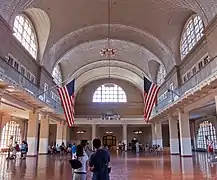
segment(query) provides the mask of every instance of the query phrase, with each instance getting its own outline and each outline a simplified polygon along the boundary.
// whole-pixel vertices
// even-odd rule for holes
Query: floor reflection
[[[162,156],[139,154],[134,154],[127,152],[129,153],[117,153],[112,156],[112,167],[111,180],[142,180],[146,179],[153,180],[157,180],[164,179],[168,180],[201,179],[212,179],[216,178],[217,170],[217,165],[211,166],[208,162],[206,153],[198,153],[194,154],[193,158],[180,158],[180,156],[172,156],[168,155]],[[18,159],[15,161],[6,161],[6,155],[0,155],[0,180],[72,180],[72,174],[70,166],[68,162],[69,157],[50,156],[46,156],[42,155],[37,158],[28,157],[25,162]]]

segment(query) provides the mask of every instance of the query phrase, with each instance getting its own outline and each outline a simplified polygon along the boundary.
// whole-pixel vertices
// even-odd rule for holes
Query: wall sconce
[[[77,134],[83,134],[87,131],[82,130],[81,131],[77,131]]]
[[[142,131],[136,131],[133,133],[138,134],[142,134]]]
[[[106,134],[113,134],[113,132],[106,132]]]

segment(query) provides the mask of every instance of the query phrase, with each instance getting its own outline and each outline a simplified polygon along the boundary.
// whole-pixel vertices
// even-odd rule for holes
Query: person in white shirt
[[[74,168],[73,176],[73,180],[86,180],[87,163],[88,159],[89,159],[82,146],[80,145],[78,145],[76,149],[76,153],[77,159],[81,162],[82,166],[81,168],[75,169]]]
[[[138,140],[135,145],[136,147],[136,153],[139,153],[140,149],[139,151],[140,146]]]

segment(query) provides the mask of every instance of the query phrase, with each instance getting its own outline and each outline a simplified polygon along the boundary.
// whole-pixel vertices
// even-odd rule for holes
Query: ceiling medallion
[[[108,58],[108,57],[112,57],[116,55],[117,51],[116,49],[110,48],[103,48],[103,50],[102,48],[100,52],[101,56],[104,56]]]

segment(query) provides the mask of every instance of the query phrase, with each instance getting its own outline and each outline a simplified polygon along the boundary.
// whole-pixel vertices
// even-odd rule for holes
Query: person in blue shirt
[[[109,174],[111,170],[111,168],[109,166],[110,160],[110,156],[107,150],[101,148],[101,143],[100,139],[94,139],[93,142],[93,147],[94,147],[96,151],[90,157],[89,163],[90,169],[93,173],[92,180],[108,180],[110,179]]]
[[[76,146],[75,142],[72,146],[71,151],[72,149],[72,159],[75,159],[76,157]]]

